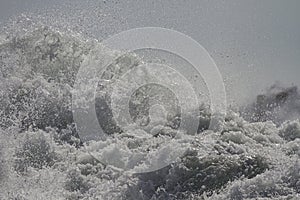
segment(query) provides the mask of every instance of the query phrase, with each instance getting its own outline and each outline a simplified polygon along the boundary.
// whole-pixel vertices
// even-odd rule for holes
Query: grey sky
[[[70,15],[75,16],[78,11],[78,17],[86,18],[89,12],[82,13],[81,10],[92,8],[99,8],[99,12],[108,14],[98,19],[96,14],[91,12],[88,21],[84,22],[96,26],[86,26],[90,32],[97,37],[104,38],[109,35],[131,28],[149,26],[157,26],[175,29],[192,37],[206,48],[216,62],[224,78],[230,102],[231,101],[243,102],[278,80],[287,85],[295,84],[300,86],[300,19],[300,0],[288,0],[284,1],[278,0],[250,0],[246,1],[234,0],[219,1],[197,0],[185,1],[173,0],[165,0],[161,1],[155,0],[140,1],[136,0],[116,1],[93,1],[67,0],[61,1],[55,0],[51,1],[33,0],[0,0],[0,20],[3,22],[13,15],[17,15],[23,12],[34,12],[55,7],[57,12],[64,12],[66,16]]]

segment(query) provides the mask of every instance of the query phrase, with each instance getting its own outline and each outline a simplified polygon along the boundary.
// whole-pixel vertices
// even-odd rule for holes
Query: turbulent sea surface
[[[31,30],[20,31],[8,30],[0,35],[0,189],[0,199],[30,200],[41,199],[86,199],[113,200],[122,199],[127,200],[209,199],[213,200],[272,199],[285,199],[296,200],[300,198],[300,97],[296,87],[288,88],[273,87],[263,95],[258,96],[256,101],[240,109],[228,110],[221,131],[207,130],[210,117],[209,107],[201,106],[197,119],[200,123],[197,134],[187,134],[176,129],[178,116],[175,108],[166,125],[152,136],[145,130],[134,127],[123,129],[114,122],[110,105],[110,84],[128,69],[135,67],[144,62],[135,55],[127,54],[117,57],[120,52],[105,49],[98,41],[84,39],[79,35],[44,26],[38,26]],[[82,141],[77,132],[72,113],[72,93],[76,92],[73,87],[79,67],[91,59],[102,59],[102,56],[117,58],[100,77],[104,82],[98,84],[95,107],[99,123],[110,137],[104,142],[100,141],[87,144]],[[138,169],[147,168],[146,163],[164,162],[174,152],[181,151],[180,146],[188,146],[177,160],[159,169],[145,173],[130,173],[134,165]],[[138,119],[148,114],[143,110],[143,106],[147,107],[147,102],[143,104],[132,104],[133,118]],[[154,85],[151,89],[145,87],[144,91],[157,91],[156,95],[167,91]],[[137,102],[142,94],[137,94],[134,97]],[[93,55],[101,50],[101,56],[94,57]],[[154,156],[147,157],[146,153]]]

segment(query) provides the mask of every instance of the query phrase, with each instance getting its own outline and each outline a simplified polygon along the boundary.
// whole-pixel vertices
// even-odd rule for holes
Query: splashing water
[[[199,108],[190,107],[200,113],[196,116],[199,123],[198,133],[190,134],[176,129],[181,118],[173,94],[164,88],[155,86],[142,88],[134,94],[130,102],[132,116],[139,124],[149,124],[152,118],[154,134],[150,131],[136,126],[120,127],[115,121],[110,105],[110,96],[112,92],[112,83],[125,71],[144,63],[142,59],[130,53],[118,57],[120,52],[107,49],[100,43],[94,40],[83,39],[80,35],[58,30],[44,26],[37,25],[30,30],[12,35],[5,33],[1,34],[0,45],[0,117],[0,179],[0,199],[159,199],[299,199],[300,187],[300,127],[297,88],[279,89],[274,88],[265,95],[258,96],[257,102],[246,111],[241,110],[241,114],[230,110],[227,114],[221,132],[208,130],[211,109],[205,104]],[[91,141],[87,144],[82,142],[78,136],[72,114],[72,94],[76,93],[73,88],[77,72],[83,62],[93,62],[93,59],[101,59],[105,57],[116,58],[112,64],[106,69],[98,83],[95,105],[98,121],[109,137],[104,141]],[[167,118],[159,112],[160,107],[148,107],[152,99],[162,98],[166,92],[170,103],[163,109],[169,109]],[[146,173],[129,173],[134,168],[136,172],[149,168],[149,163],[159,166],[173,157],[177,158],[176,162],[154,171],[150,170]],[[92,57],[92,52],[100,50],[104,57]],[[168,119],[163,124],[160,118]],[[79,101],[78,107],[85,107]],[[148,94],[148,99],[143,96]]]

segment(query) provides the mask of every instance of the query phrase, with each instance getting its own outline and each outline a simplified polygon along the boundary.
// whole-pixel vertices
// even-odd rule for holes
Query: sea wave
[[[1,199],[11,199],[152,199],[298,199],[300,191],[300,125],[298,107],[299,96],[296,87],[273,89],[258,97],[256,102],[237,112],[229,110],[223,123],[223,131],[208,130],[210,118],[210,108],[205,103],[199,108],[190,108],[198,111],[197,115],[190,114],[199,121],[198,133],[190,134],[177,130],[181,118],[176,106],[170,107],[170,115],[166,124],[159,124],[160,130],[153,135],[145,129],[136,126],[123,128],[114,121],[111,103],[112,84],[125,72],[143,63],[142,59],[130,53],[122,54],[118,51],[106,49],[102,44],[95,40],[91,40],[43,26],[19,35],[1,34],[0,53],[0,114],[1,118],[0,125],[0,177]],[[87,144],[79,137],[73,117],[72,108],[84,108],[84,104],[72,105],[72,96],[77,73],[83,62],[109,57],[114,61],[101,73],[96,93],[95,107],[99,123],[109,138],[105,141],[91,141]],[[166,89],[154,85],[134,94],[131,104],[132,116],[136,122],[144,123],[143,119],[149,120],[149,103],[142,97],[145,91],[159,97],[161,93],[168,93]],[[130,173],[130,169],[143,171],[151,163],[166,163],[165,167],[145,173]],[[177,153],[183,154],[174,162],[168,165],[166,160]],[[171,102],[173,98],[171,92],[168,96]]]

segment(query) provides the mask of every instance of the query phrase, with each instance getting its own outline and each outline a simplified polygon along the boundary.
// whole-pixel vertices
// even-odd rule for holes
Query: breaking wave
[[[43,26],[19,35],[1,34],[0,47],[0,138],[0,199],[130,199],[237,199],[298,199],[300,191],[300,146],[299,95],[296,87],[288,88],[273,87],[263,95],[259,95],[256,102],[237,112],[229,110],[223,123],[221,132],[209,130],[210,110],[206,103],[196,109],[199,125],[197,134],[188,134],[177,130],[180,118],[176,105],[169,107],[170,113],[168,120],[164,125],[159,124],[159,131],[152,135],[145,130],[135,127],[123,129],[116,124],[110,106],[111,84],[127,69],[133,68],[144,62],[137,56],[129,53],[121,56],[120,52],[106,49],[98,41],[83,39],[79,35],[63,32]],[[76,129],[72,113],[72,94],[77,91],[73,88],[77,73],[84,60],[91,59],[90,54],[101,49],[103,55],[116,59],[106,69],[100,78],[105,81],[98,84],[95,106],[99,124],[110,137],[105,141],[93,141],[88,145],[81,140]],[[131,103],[132,117],[139,123],[149,123],[149,102],[142,98],[146,91],[154,97],[166,93],[172,100],[172,95],[167,89],[152,85],[134,93]],[[137,166],[137,169],[148,168],[147,163],[162,163],[178,151],[183,155],[175,162],[157,170],[144,173],[130,173],[126,170]]]

